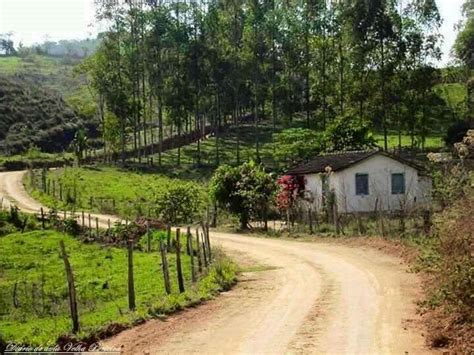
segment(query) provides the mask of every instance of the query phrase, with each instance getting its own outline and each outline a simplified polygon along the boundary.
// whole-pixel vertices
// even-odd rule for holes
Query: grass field
[[[0,57],[0,74],[13,74],[18,71],[19,68],[22,62],[20,58],[16,57]]]
[[[48,153],[40,152],[36,150],[30,150],[23,154],[12,155],[10,156],[4,156],[0,155],[0,167],[5,164],[13,164],[17,162],[24,162],[28,164],[46,163],[48,162],[63,161],[67,160],[72,161],[75,159],[73,153]]]
[[[179,179],[172,179],[163,175],[133,172],[107,167],[89,167],[87,168],[67,168],[49,171],[48,176],[50,183],[50,195],[36,189],[32,191],[33,197],[50,207],[70,210],[72,206],[71,198],[74,197],[74,190],[77,197],[75,205],[75,210],[89,210],[102,213],[112,213],[127,218],[146,215],[148,208],[152,208],[157,196],[163,193],[173,184],[192,184],[200,192],[203,202],[207,197],[204,185],[190,181]],[[36,187],[41,186],[40,173],[36,173]],[[61,183],[62,200],[60,200],[60,185]],[[53,197],[53,181],[55,181],[54,193]],[[31,179],[27,178],[25,182],[29,183]],[[93,202],[91,207],[91,196]]]
[[[448,104],[450,107],[454,108],[459,105],[464,103],[467,97],[467,88],[465,84],[459,83],[448,83],[444,84],[439,84],[434,87],[434,91],[440,95]]]
[[[54,231],[35,231],[23,234],[11,234],[0,238],[0,322],[0,334],[4,341],[35,345],[55,344],[60,336],[69,334],[71,326],[67,296],[67,285],[63,262],[59,252],[59,241],[64,240],[68,252],[75,277],[77,292],[81,330],[77,337],[82,338],[92,335],[112,324],[119,324],[129,326],[140,320],[161,314],[165,314],[199,302],[216,294],[220,289],[229,287],[234,280],[235,274],[234,266],[226,260],[219,260],[215,263],[222,269],[219,273],[213,266],[208,274],[197,285],[191,285],[190,276],[190,258],[182,254],[183,269],[187,292],[179,294],[177,290],[175,260],[174,254],[168,254],[172,284],[172,294],[167,296],[164,289],[159,254],[155,250],[151,253],[136,251],[134,255],[135,286],[137,308],[135,312],[128,311],[127,280],[127,253],[125,249],[83,243],[68,236]],[[13,296],[14,292],[16,301],[14,305]]]
[[[442,148],[445,144],[442,136],[431,135],[426,138],[425,145],[425,149]],[[388,134],[388,148],[398,148],[399,138],[397,134]],[[408,135],[401,135],[401,143],[402,147],[411,147],[411,137]],[[384,143],[384,136],[381,134],[375,134],[374,137],[376,141],[378,146],[383,147]]]
[[[272,139],[273,130],[270,124],[264,122],[261,126],[260,134],[256,135],[254,127],[250,125],[243,126],[238,131],[235,127],[228,129],[228,132],[223,132],[219,138],[219,151],[217,151],[217,141],[216,137],[211,137],[201,142],[201,161],[204,166],[215,166],[217,162],[217,153],[219,156],[219,164],[236,164],[237,160],[237,136],[240,140],[240,162],[252,159],[256,160],[256,142],[258,137],[260,148],[260,155],[261,161],[267,166],[274,167],[278,165],[273,156],[274,145]],[[196,160],[197,142],[181,148],[181,164],[184,166],[191,166],[196,164]],[[163,153],[162,159],[164,166],[168,169],[174,169],[176,165],[178,149],[173,149]],[[440,148],[444,146],[443,138],[440,136],[432,135],[427,137],[425,144],[425,148]],[[390,133],[388,137],[389,148],[394,148],[398,147],[398,135],[395,133]],[[411,147],[411,140],[409,135],[402,135],[402,147]],[[383,134],[375,134],[375,138],[379,146],[383,146]],[[186,167],[182,167],[177,170],[182,170],[186,171]],[[275,131],[280,132],[283,128],[280,127]],[[155,163],[158,159],[156,154],[154,158]],[[188,173],[193,176],[193,170]]]

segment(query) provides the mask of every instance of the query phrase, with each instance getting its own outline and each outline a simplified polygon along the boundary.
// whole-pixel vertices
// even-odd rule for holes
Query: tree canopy
[[[264,171],[263,167],[252,161],[250,161],[239,166],[233,167],[227,165],[223,165],[218,168],[212,178],[210,185],[210,195],[213,200],[218,202],[221,206],[230,212],[239,216],[241,229],[248,229],[250,220],[260,217],[267,212],[271,204],[273,204],[277,186],[273,177]]]
[[[303,117],[305,129],[320,133],[346,119],[359,127],[368,126],[384,133],[384,148],[388,149],[388,134],[395,131],[400,137],[406,133],[412,136],[412,146],[419,142],[421,149],[430,130],[446,123],[437,120],[433,126],[432,101],[439,99],[432,89],[439,80],[434,64],[440,57],[438,28],[441,20],[435,1],[429,0],[408,0],[401,3],[392,0],[370,1],[363,0],[325,1],[213,0],[209,2],[198,1],[158,2],[99,2],[97,17],[108,25],[108,29],[102,36],[100,46],[87,67],[92,86],[106,109],[114,114],[120,125],[122,152],[130,135],[139,161],[143,154],[157,153],[160,165],[165,128],[179,137],[191,132],[203,132],[207,126],[212,128],[216,142],[215,163],[219,165],[221,132],[226,125],[235,125],[238,133],[235,141],[236,163],[240,163],[241,136],[239,126],[252,124],[255,130],[255,159],[259,161],[261,145],[260,134],[262,121],[271,122],[275,134],[277,124],[292,122]],[[151,142],[158,143],[157,151],[150,152],[144,149]],[[201,145],[196,146],[195,161],[201,163]],[[181,164],[181,151],[178,146],[176,165]]]

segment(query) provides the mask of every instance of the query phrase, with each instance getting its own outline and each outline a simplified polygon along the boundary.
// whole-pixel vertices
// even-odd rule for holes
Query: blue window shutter
[[[355,178],[356,188],[356,195],[369,195],[369,191],[368,174],[356,174]]]
[[[391,176],[391,193],[394,194],[404,194],[405,192],[405,174],[403,173],[393,173]]]

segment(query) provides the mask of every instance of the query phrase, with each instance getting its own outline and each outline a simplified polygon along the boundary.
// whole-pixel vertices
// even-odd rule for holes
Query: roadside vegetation
[[[163,175],[134,172],[108,167],[95,167],[73,168],[72,167],[54,170],[48,172],[36,171],[26,176],[25,182],[30,190],[33,197],[47,206],[59,210],[78,211],[87,211],[117,215],[123,218],[132,219],[143,216],[161,216],[164,220],[168,219],[169,214],[166,209],[169,204],[173,204],[178,213],[188,216],[183,221],[192,220],[195,214],[205,207],[207,200],[206,189],[203,185],[193,181],[169,178]]]
[[[130,311],[129,304],[127,250],[119,239],[114,242],[105,235],[92,241],[86,232],[85,236],[68,234],[65,230],[78,231],[78,227],[71,229],[71,221],[58,222],[53,229],[40,230],[41,222],[13,210],[9,212],[0,211],[0,313],[0,346],[8,342],[36,346],[52,346],[74,340],[89,344],[147,319],[168,314],[213,297],[220,291],[229,289],[235,281],[236,267],[218,250],[213,250],[213,262],[199,274],[197,282],[192,282],[190,257],[183,247],[180,258],[185,291],[178,290],[176,254],[171,246],[167,256],[172,293],[167,293],[165,289],[158,243],[166,239],[166,233],[157,229],[151,233],[151,250],[147,249],[148,239],[145,235],[136,240],[134,256],[134,284],[136,308]],[[64,241],[75,280],[80,332],[72,333],[66,273],[59,246],[60,241]],[[121,226],[109,233],[118,237]],[[181,244],[186,246],[186,236],[181,234]],[[170,238],[175,239],[174,232]]]
[[[474,187],[474,176],[471,176],[470,186],[461,186],[461,191],[457,191],[457,196],[445,210],[435,215],[434,222],[434,227],[430,237],[422,247],[420,256],[415,267],[427,274],[427,298],[423,305],[424,316],[429,326],[429,343],[435,347],[448,347],[459,353],[471,354],[474,349],[474,319],[473,315],[474,303],[473,297],[474,283]]]

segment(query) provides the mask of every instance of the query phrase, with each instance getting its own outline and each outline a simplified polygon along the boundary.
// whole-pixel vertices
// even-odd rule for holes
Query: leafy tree
[[[279,133],[273,135],[276,148],[275,149],[274,155],[277,160],[284,163],[288,166],[309,158],[313,157],[323,150],[322,143],[322,134],[318,133],[313,130],[301,128],[295,128],[291,129],[287,129]]]
[[[474,0],[465,0],[462,10],[464,17],[465,17],[463,21],[460,25],[461,28],[458,34],[453,48],[456,55],[458,59],[471,69],[474,69]]]
[[[211,198],[229,211],[239,216],[240,224],[241,229],[248,229],[250,221],[254,218],[260,216],[262,211],[267,211],[274,202],[275,194],[277,190],[276,182],[270,174],[266,173],[262,166],[252,161],[233,168],[227,165],[220,166],[216,171],[210,183],[210,194]]]
[[[193,183],[181,183],[171,184],[166,190],[165,192],[156,196],[156,213],[162,218],[164,222],[176,225],[182,223],[190,223],[202,208],[204,204],[204,199],[198,187]]]
[[[366,120],[362,121],[357,117],[351,114],[347,114],[338,118],[328,126],[324,134],[323,144],[324,144],[326,151],[362,150],[375,146],[375,142],[370,129],[370,122]]]
[[[464,3],[462,8],[465,19],[460,25],[461,28],[459,32],[453,49],[457,57],[467,68],[470,73],[470,77],[466,82],[468,91],[467,100],[467,115],[466,119],[472,127],[474,124],[474,76],[471,74],[474,69],[474,0],[466,0]]]
[[[120,122],[118,118],[114,114],[110,112],[106,112],[105,114],[103,128],[103,135],[104,141],[107,147],[108,147],[108,151],[112,154],[114,160],[116,161],[121,147],[120,136],[121,138],[120,126]]]
[[[14,43],[12,39],[11,40],[12,33],[7,33],[5,34],[0,34],[0,55],[9,56],[16,55],[16,51],[14,47]]]
[[[447,111],[433,104],[439,99],[430,92],[438,81],[434,61],[439,58],[438,33],[440,18],[435,1],[408,0],[401,2],[392,0],[290,1],[224,0],[198,1],[189,2],[99,2],[98,18],[107,24],[108,30],[102,35],[100,46],[90,61],[89,69],[103,123],[104,111],[112,112],[120,122],[122,153],[130,131],[133,135],[133,147],[139,160],[142,154],[157,154],[160,165],[165,131],[180,138],[193,130],[203,133],[206,126],[210,126],[215,140],[214,161],[218,166],[221,158],[221,132],[228,123],[236,126],[235,156],[238,165],[241,160],[241,125],[254,125],[255,157],[259,161],[261,150],[261,133],[264,121],[270,118],[274,134],[278,124],[293,123],[295,117],[305,118],[306,128],[322,132],[348,115],[357,117],[360,122],[369,121],[374,128],[383,131],[385,149],[389,131],[397,129],[400,143],[404,131],[422,143],[432,127],[445,129]],[[197,165],[201,164],[201,146],[199,138],[195,153]],[[178,144],[175,165],[181,164],[181,150]],[[274,148],[277,155],[278,143],[274,139]],[[154,150],[157,136],[158,152]]]

